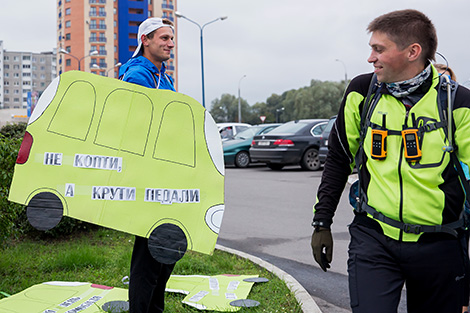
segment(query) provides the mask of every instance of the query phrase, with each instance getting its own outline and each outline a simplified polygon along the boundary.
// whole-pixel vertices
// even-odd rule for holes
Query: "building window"
[[[71,59],[67,59],[66,62],[66,66],[71,66]]]
[[[22,68],[23,66],[23,69],[27,69],[31,68],[31,65],[29,64],[23,64]]]
[[[65,40],[71,40],[71,33],[67,33],[65,36]]]
[[[9,60],[9,56],[4,56],[4,60]]]
[[[71,13],[71,8],[67,8],[66,7],[65,12],[66,15],[70,15]]]
[[[22,59],[25,60],[31,60],[31,56],[27,55],[23,55]]]
[[[23,75],[21,76],[26,77],[31,77],[31,73],[28,73],[26,72],[21,74]]]
[[[9,94],[9,89],[5,89],[4,92],[5,94]]]
[[[14,75],[12,75],[16,78],[19,78],[19,73],[14,73]]]
[[[13,69],[19,69],[19,65],[13,65]]]
[[[65,50],[69,53],[71,52],[71,46],[67,46]]]
[[[91,7],[90,10],[90,16],[96,16],[96,7]],[[96,20],[95,22],[95,27],[96,25]]]
[[[67,21],[66,20],[65,25],[66,28],[70,28],[71,26],[71,21]]]

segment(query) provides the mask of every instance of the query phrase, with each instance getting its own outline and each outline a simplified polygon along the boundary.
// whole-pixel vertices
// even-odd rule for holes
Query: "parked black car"
[[[318,158],[318,151],[320,144],[320,135],[327,124],[328,120],[324,119],[310,119],[308,120],[297,120],[286,123],[276,128],[267,134],[254,136],[250,151],[250,157],[253,162],[261,162],[266,163],[268,167],[274,170],[280,170],[286,165],[290,165],[299,164],[304,170],[318,170],[321,165]]]
[[[321,164],[325,163],[328,151],[328,145],[329,135],[334,124],[336,120],[336,116],[332,116],[334,117],[331,117],[322,133],[320,138],[319,159]]]

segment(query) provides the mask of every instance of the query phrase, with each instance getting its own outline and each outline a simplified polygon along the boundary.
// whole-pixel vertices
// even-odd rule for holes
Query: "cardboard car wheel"
[[[53,228],[61,221],[63,214],[63,207],[62,202],[57,195],[49,192],[42,192],[35,195],[30,201],[27,207],[27,217],[30,224],[36,229],[44,231],[49,230]]]
[[[166,223],[160,225],[153,230],[148,240],[148,246],[150,253],[154,259],[163,264],[171,264],[175,263],[183,257],[187,249],[188,245],[185,233],[183,231],[179,226],[170,223]]]
[[[128,312],[129,310],[129,302],[127,301],[111,301],[104,304],[103,304],[102,308],[105,312],[114,313]]]

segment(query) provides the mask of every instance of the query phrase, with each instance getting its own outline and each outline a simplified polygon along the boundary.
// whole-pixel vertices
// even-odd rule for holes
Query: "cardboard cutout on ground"
[[[211,310],[225,312],[236,312],[242,307],[248,307],[260,305],[257,301],[246,299],[252,287],[255,282],[264,282],[268,280],[257,280],[258,275],[220,275],[212,276],[190,275],[172,275],[166,285],[166,291],[171,292],[187,294],[182,302],[200,310]]]
[[[44,283],[35,285],[21,292],[6,298],[0,299],[0,313],[88,313],[109,312],[121,312],[123,308],[128,310],[128,290],[126,289],[105,286],[82,282],[46,282]]]
[[[28,218],[32,225],[41,230],[51,229],[65,216],[148,238],[150,251],[153,257],[163,263],[173,263],[182,257],[187,249],[209,254],[214,250],[224,210],[224,166],[222,146],[217,126],[208,112],[195,100],[185,95],[170,91],[153,89],[88,73],[73,71],[58,76],[43,93],[30,119],[19,153],[8,200],[26,205]]]

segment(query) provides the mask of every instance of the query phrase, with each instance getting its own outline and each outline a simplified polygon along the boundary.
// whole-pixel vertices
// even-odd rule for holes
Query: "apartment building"
[[[28,92],[36,92],[40,93],[45,90],[52,80],[57,76],[56,65],[56,56],[55,51],[38,53],[28,52],[7,51],[3,47],[3,42],[0,40],[0,62],[2,62],[0,68],[1,73],[0,78],[0,109],[21,109],[27,107]]]
[[[71,70],[82,70],[104,76],[117,77],[119,64],[124,64],[132,55],[137,45],[138,25],[148,17],[162,17],[167,18],[174,22],[176,32],[176,20],[174,16],[176,9],[176,0],[57,0],[57,22],[58,50],[57,66],[59,74]],[[167,61],[168,72],[174,79],[177,85],[177,53],[175,50],[171,59]]]

